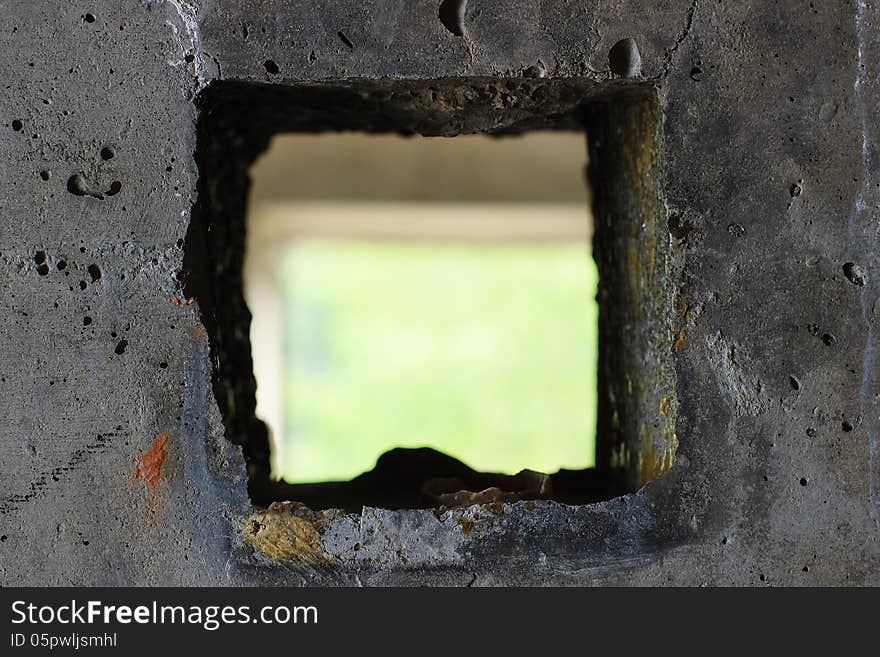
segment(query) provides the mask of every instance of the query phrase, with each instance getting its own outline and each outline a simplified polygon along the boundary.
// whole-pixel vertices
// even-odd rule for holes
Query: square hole
[[[251,500],[260,506],[283,499],[301,502],[312,508],[338,508],[355,511],[362,507],[413,508],[484,500],[479,492],[496,488],[504,501],[534,497],[579,504],[606,499],[641,486],[671,468],[677,442],[674,433],[676,405],[672,357],[677,341],[672,289],[668,283],[671,244],[659,177],[659,112],[654,88],[626,82],[598,89],[586,80],[544,80],[446,79],[307,83],[284,87],[225,82],[202,93],[199,145],[200,192],[185,246],[184,278],[187,295],[196,297],[208,332],[212,358],[214,391],[228,439],[242,445],[247,462]],[[343,132],[427,136],[492,135],[499,150],[520,135],[551,129],[583,144],[584,131],[589,137],[595,227],[593,250],[598,266],[599,338],[595,467],[563,470],[539,481],[478,471],[440,452],[420,450],[386,452],[373,470],[346,482],[292,484],[272,478],[269,432],[258,416],[250,339],[250,316],[243,291],[249,168],[277,134],[314,135]],[[309,193],[332,205],[359,185],[374,194],[367,175],[344,178],[337,173],[360,166],[356,157],[337,163],[337,171],[312,181]],[[528,176],[503,186],[507,195],[529,191]],[[499,234],[514,235],[516,212],[508,208]],[[545,186],[544,211],[562,195]],[[389,159],[383,166],[407,173],[406,164]],[[548,226],[524,220],[520,226],[527,232]],[[428,175],[414,187],[424,193],[433,183]],[[326,216],[315,223],[326,233],[332,223]],[[425,486],[439,481],[453,482],[448,489]],[[349,223],[342,238],[359,236]],[[421,233],[436,242],[439,234]],[[399,191],[406,186],[398,182],[390,185]]]

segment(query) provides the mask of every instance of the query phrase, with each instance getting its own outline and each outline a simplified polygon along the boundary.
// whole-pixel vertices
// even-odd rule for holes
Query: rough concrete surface
[[[278,584],[753,584],[880,584],[880,424],[876,308],[879,292],[877,139],[880,90],[880,8],[864,2],[672,0],[474,0],[440,14],[440,0],[253,0],[3,0],[0,4],[0,211],[0,584]],[[607,427],[605,466],[627,468],[638,492],[591,504],[530,501],[438,511],[365,509],[358,515],[278,504],[267,510],[251,505],[242,443],[252,468],[261,458],[239,418],[247,380],[219,400],[229,338],[223,323],[222,288],[205,300],[185,289],[185,254],[205,267],[235,265],[235,239],[229,263],[193,256],[205,248],[190,218],[222,219],[220,185],[198,154],[220,152],[218,170],[244,171],[273,131],[341,126],[438,134],[521,129],[580,115],[582,105],[607,232],[597,239],[613,253],[617,243],[633,246],[629,271],[610,258],[603,265],[610,296],[627,291],[617,325],[606,316],[604,345],[619,339],[627,355],[609,381],[635,380],[634,401],[606,402],[633,415]],[[637,109],[603,114],[603,102],[636,109],[645,94],[657,100],[656,124],[641,124]],[[627,81],[611,73],[608,52],[624,38],[637,46],[616,55]],[[208,114],[222,100],[236,124],[213,123]],[[315,102],[296,100],[302,88],[317,88]],[[603,169],[620,173],[620,189]]]

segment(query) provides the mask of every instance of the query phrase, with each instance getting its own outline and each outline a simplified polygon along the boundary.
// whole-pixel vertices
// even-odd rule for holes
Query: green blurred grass
[[[525,467],[542,471],[592,466],[594,454],[597,337],[596,268],[585,244],[500,245],[426,244],[302,241],[291,248],[278,265],[284,317],[284,434],[279,462],[284,480],[300,482],[348,479],[372,468],[378,456],[389,448],[429,446],[456,457],[478,470],[514,473]]]

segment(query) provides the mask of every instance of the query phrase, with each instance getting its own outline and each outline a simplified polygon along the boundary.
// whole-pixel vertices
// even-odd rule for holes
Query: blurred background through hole
[[[513,474],[525,468],[545,472],[592,467],[595,451],[597,368],[597,271],[590,252],[592,225],[585,175],[586,141],[582,133],[535,132],[512,137],[462,136],[449,139],[356,134],[278,135],[252,168],[244,278],[246,299],[252,314],[251,341],[257,389],[257,414],[269,427],[275,477],[294,483],[347,480],[373,468],[379,455],[395,447],[432,447],[480,471]]]

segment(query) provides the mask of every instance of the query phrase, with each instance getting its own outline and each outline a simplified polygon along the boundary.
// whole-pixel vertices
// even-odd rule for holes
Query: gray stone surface
[[[0,13],[0,161],[0,464],[0,584],[101,584],[873,584],[880,584],[878,359],[875,310],[880,292],[878,253],[877,101],[880,96],[880,8],[861,2],[722,3],[705,0],[468,1],[459,37],[439,21],[439,0],[295,1],[6,0]],[[662,236],[670,265],[663,286],[673,292],[682,316],[670,320],[688,339],[667,344],[674,364],[676,460],[670,472],[631,495],[589,505],[532,502],[443,512],[364,510],[363,514],[284,515],[285,547],[267,550],[260,512],[251,510],[242,449],[227,438],[211,378],[213,362],[202,302],[187,304],[181,274],[193,205],[198,211],[197,127],[206,88],[242,88],[242,104],[272,94],[240,82],[286,87],[310,81],[389,78],[375,83],[474,78],[514,81],[576,79],[603,95],[630,83],[656,89],[662,115],[661,196],[670,231]],[[612,80],[607,55],[614,44],[630,37],[638,46],[642,70],[636,82]],[[247,145],[238,145],[229,166],[242,168]],[[431,107],[412,103],[415,120]]]

